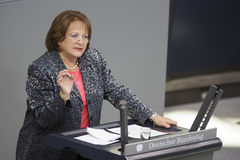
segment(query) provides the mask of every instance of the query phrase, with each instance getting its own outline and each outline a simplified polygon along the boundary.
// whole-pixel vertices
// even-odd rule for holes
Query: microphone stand
[[[124,154],[125,144],[129,143],[128,142],[128,125],[127,110],[127,102],[125,100],[121,100],[120,103],[120,118],[121,134],[121,150],[122,154]]]

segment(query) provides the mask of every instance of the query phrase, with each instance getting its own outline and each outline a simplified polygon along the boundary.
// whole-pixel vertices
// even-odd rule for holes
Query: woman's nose
[[[84,44],[84,40],[83,37],[80,36],[77,41],[77,43],[81,44],[82,46]]]

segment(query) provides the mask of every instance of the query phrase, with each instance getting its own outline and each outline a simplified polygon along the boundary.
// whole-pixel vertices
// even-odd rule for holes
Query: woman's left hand
[[[173,125],[176,126],[177,124],[177,122],[169,118],[165,117],[162,116],[157,114],[157,115],[152,118],[151,116],[148,118],[152,119],[153,123],[157,125],[157,126],[161,126],[166,128],[170,128],[172,124]]]

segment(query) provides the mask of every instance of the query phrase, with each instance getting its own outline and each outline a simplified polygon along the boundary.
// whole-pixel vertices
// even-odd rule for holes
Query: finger
[[[64,72],[58,75],[58,79],[62,78],[66,78],[70,79],[71,78],[71,74],[67,72]]]
[[[168,122],[161,121],[157,121],[156,124],[156,125],[161,126],[166,128],[170,128],[170,124],[166,123]]]
[[[62,81],[62,77],[61,77],[57,79],[57,83],[60,83]]]
[[[68,70],[63,70],[59,72],[58,75],[60,75],[64,73],[68,72]]]
[[[58,80],[57,78],[57,83],[59,87],[61,83],[63,78],[61,76]]]
[[[166,128],[170,128],[171,126],[167,123],[162,123],[162,126]]]
[[[177,122],[176,121],[172,121],[172,123],[170,124],[177,126]]]
[[[70,79],[72,79],[72,75],[68,72],[64,72],[66,73],[63,73],[64,77],[66,77]]]
[[[74,75],[71,75],[71,80],[74,80]]]
[[[68,70],[64,70],[60,71],[57,77],[57,79],[58,79],[67,73],[68,73]]]
[[[167,123],[171,125],[177,125],[177,122],[171,119],[169,119],[168,121],[167,119]]]
[[[169,118],[165,117],[165,122],[171,125],[176,125],[177,123],[177,122]]]
[[[159,126],[162,126],[166,128],[170,128],[172,126],[170,125],[175,125],[176,123],[176,121],[174,121],[169,118],[163,117],[162,119],[158,119],[158,121],[157,121]]]

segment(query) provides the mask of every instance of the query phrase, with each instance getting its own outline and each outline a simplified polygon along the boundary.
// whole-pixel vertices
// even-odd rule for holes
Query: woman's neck
[[[72,56],[67,56],[66,54],[59,52],[61,53],[59,53],[62,60],[66,67],[67,68],[74,68],[72,67],[76,66],[77,62],[77,58]]]

